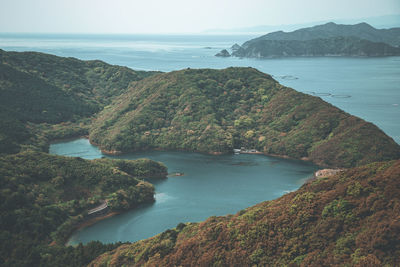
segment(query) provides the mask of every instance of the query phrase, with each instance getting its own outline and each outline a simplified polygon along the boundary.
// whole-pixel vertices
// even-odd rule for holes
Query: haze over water
[[[229,47],[235,43],[240,44],[256,36],[233,35],[82,35],[0,34],[0,48],[9,51],[36,51],[54,54],[59,56],[74,57],[86,60],[100,59],[108,63],[125,66],[139,70],[151,70],[170,71],[188,68],[214,68],[219,69],[234,66],[253,67],[272,75],[281,83],[297,90],[318,96],[330,103],[352,114],[360,117],[375,124],[400,143],[400,57],[366,58],[337,58],[333,57],[269,59],[263,60],[256,59],[220,58],[213,56],[222,49]]]

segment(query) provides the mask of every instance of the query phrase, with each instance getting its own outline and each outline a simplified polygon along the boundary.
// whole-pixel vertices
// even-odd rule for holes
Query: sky
[[[400,0],[242,0],[0,0],[0,32],[47,33],[188,33],[198,33],[210,29],[230,29],[248,27],[260,25],[274,25],[297,24],[338,19],[353,19],[394,14],[400,14]]]

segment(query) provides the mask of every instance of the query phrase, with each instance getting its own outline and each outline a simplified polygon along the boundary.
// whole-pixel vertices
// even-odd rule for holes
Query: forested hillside
[[[104,150],[111,152],[122,152],[152,149],[173,149],[215,153],[227,153],[238,147],[254,148],[267,154],[310,160],[321,165],[348,167],[380,160],[396,159],[400,157],[400,148],[394,141],[375,126],[348,114],[319,99],[282,86],[268,75],[251,68],[230,68],[223,70],[184,70],[161,74],[134,71],[127,68],[109,65],[100,61],[84,61],[31,52],[23,53],[0,51],[0,108],[1,112],[0,135],[1,153],[15,153],[23,149],[45,150],[49,139],[90,134],[90,139]],[[92,124],[92,118],[98,113],[96,120]]]
[[[316,179],[305,184],[298,190],[271,201],[261,203],[235,214],[221,217],[212,217],[201,223],[183,223],[152,238],[132,244],[123,245],[113,251],[104,254],[90,264],[90,266],[396,266],[400,265],[400,161],[390,161],[371,164],[342,172],[332,177]]]
[[[211,153],[231,153],[233,148],[247,147],[254,148],[267,154],[310,160],[321,165],[348,167],[380,160],[400,159],[400,147],[393,140],[372,124],[348,114],[316,97],[297,92],[293,89],[282,86],[268,75],[251,68],[230,68],[222,70],[207,69],[195,70],[190,69],[155,75],[132,84],[126,93],[117,98],[98,115],[90,130],[90,139],[104,150],[112,153],[153,149],[197,151]]]
[[[36,266],[40,264],[53,266],[57,263],[65,265],[78,266],[74,262],[84,263],[75,258],[65,259],[61,262],[57,261],[65,254],[81,253],[91,247],[80,247],[81,252],[71,249],[63,248],[64,243],[78,224],[88,219],[88,210],[102,203],[107,202],[109,211],[121,211],[131,209],[142,203],[154,202],[154,189],[151,184],[138,180],[138,178],[155,177],[165,177],[167,172],[166,167],[162,164],[150,160],[144,159],[134,161],[101,159],[92,161],[76,158],[69,158],[37,152],[24,152],[14,155],[0,157],[0,209],[1,213],[0,228],[0,266]],[[113,246],[104,246],[97,244],[92,244],[102,251]],[[87,251],[86,257],[93,257],[97,254],[91,254]],[[47,247],[53,242],[53,247]]]
[[[58,91],[62,91],[68,96],[87,105],[91,104],[95,106],[95,109],[99,110],[103,104],[109,103],[112,97],[119,95],[124,92],[130,82],[139,80],[154,74],[155,72],[137,71],[124,67],[108,64],[99,60],[87,61],[80,60],[73,58],[60,57],[48,54],[35,52],[7,52],[0,49],[0,62],[22,72],[31,74],[47,83],[56,87]],[[18,81],[23,82],[23,80]]]
[[[113,66],[100,61],[83,61],[72,58],[64,58],[46,54],[31,52],[19,53],[0,50],[0,156],[0,245],[0,266],[83,266],[101,253],[118,246],[118,244],[105,245],[95,241],[75,248],[63,246],[67,239],[80,223],[87,222],[89,209],[107,203],[106,212],[119,212],[133,208],[140,204],[154,201],[154,189],[151,184],[137,180],[148,177],[165,177],[168,171],[163,164],[145,159],[135,161],[102,159],[90,161],[79,158],[68,158],[50,155],[38,151],[46,151],[50,140],[54,139],[88,134],[88,126],[93,115],[101,110],[115,97],[123,93],[130,83],[153,74],[149,72],[134,71],[125,67]]]
[[[74,134],[87,133],[88,118],[99,111],[115,97],[123,93],[128,87],[129,83],[154,74],[154,72],[135,71],[125,67],[109,65],[101,61],[84,61],[72,58],[65,58],[37,52],[7,52],[0,49],[0,153],[15,153],[20,150],[22,144],[33,144],[43,149],[43,140],[38,140],[38,133],[43,131],[35,129],[38,123],[54,124],[59,123],[76,123],[69,130],[57,129],[59,133],[52,133],[54,137],[67,137]],[[50,125],[45,125],[40,128],[50,129]]]
[[[31,52],[20,53],[0,51],[0,266],[83,266],[104,252],[117,249],[98,258],[93,264],[164,266],[168,265],[201,266],[288,264],[323,265],[330,263],[376,266],[382,264],[399,265],[399,183],[400,161],[381,162],[349,170],[327,179],[319,179],[308,183],[299,190],[273,201],[262,203],[232,216],[212,217],[203,223],[183,224],[151,239],[129,245],[92,243],[69,248],[62,245],[79,224],[87,221],[90,209],[106,205],[109,212],[120,212],[154,200],[154,189],[152,185],[136,178],[164,177],[168,171],[163,164],[144,159],[135,161],[101,159],[90,161],[79,158],[68,158],[46,154],[49,140],[90,134],[90,139],[109,153],[157,149],[194,151],[210,153],[231,153],[233,148],[244,147],[272,155],[308,160],[321,165],[347,167],[385,160],[399,160],[400,146],[374,125],[344,112],[318,98],[300,93],[281,85],[270,76],[251,68],[205,69],[195,70],[189,69],[167,73],[140,72],[98,61],[84,61]]]

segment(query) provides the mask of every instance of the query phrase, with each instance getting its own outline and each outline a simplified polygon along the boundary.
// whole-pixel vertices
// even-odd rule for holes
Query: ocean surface
[[[213,56],[223,48],[228,48],[236,43],[241,44],[247,40],[256,37],[251,35],[109,35],[7,34],[2,33],[0,37],[0,49],[8,51],[33,51],[44,52],[66,57],[74,57],[85,60],[99,59],[111,64],[126,66],[138,70],[150,70],[169,71],[187,68],[214,68],[219,69],[234,66],[250,66],[272,75],[281,83],[302,92],[317,96],[349,113],[360,117],[375,124],[393,138],[400,144],[400,57],[354,58],[329,57],[313,58],[258,59],[220,58]]]
[[[312,58],[258,59],[220,58],[213,56],[222,49],[230,47],[235,43],[240,44],[256,36],[236,35],[109,35],[0,34],[0,48],[9,51],[35,51],[88,60],[100,59],[108,63],[125,66],[138,70],[150,70],[169,71],[187,68],[213,68],[220,69],[232,66],[250,66],[272,75],[281,83],[302,92],[317,96],[340,108],[375,124],[400,143],[400,57],[368,58],[350,58],[330,57]],[[233,155],[215,156],[193,153],[171,152],[149,152],[145,153],[124,155],[123,158],[131,158],[148,157],[165,163],[171,172],[184,172],[185,176],[152,181],[156,188],[156,202],[152,204],[103,221],[75,233],[69,242],[73,244],[95,240],[99,240],[104,242],[127,241],[134,241],[149,237],[175,226],[180,222],[199,221],[213,215],[222,215],[232,213],[262,201],[276,198],[299,187],[315,170],[316,166],[301,162],[256,155]],[[71,156],[78,156],[91,159],[101,157],[101,152],[84,139],[80,139],[51,145],[50,153]]]
[[[144,157],[163,162],[168,168],[169,173],[180,172],[185,176],[172,176],[165,179],[152,179],[148,181],[154,184],[156,190],[155,203],[143,206],[136,209],[99,222],[94,225],[77,231],[69,240],[69,244],[86,243],[93,240],[98,240],[105,243],[121,241],[135,241],[151,237],[168,229],[176,227],[180,222],[198,222],[212,216],[232,214],[263,201],[277,198],[300,187],[319,167],[300,161],[275,158],[262,155],[252,155],[248,154],[215,156],[197,153],[181,152],[143,152],[116,156],[105,156],[112,158],[135,159]],[[86,138],[55,143],[50,146],[50,153],[68,156],[77,156],[89,159],[99,158],[103,156],[98,148],[90,144]]]

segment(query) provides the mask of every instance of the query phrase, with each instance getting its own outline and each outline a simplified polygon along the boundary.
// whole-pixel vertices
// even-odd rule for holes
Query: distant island
[[[257,38],[247,41],[241,45],[235,44],[230,48],[221,50],[216,56],[221,57],[226,57],[233,56],[238,57],[261,58],[312,56],[361,56],[365,57],[376,56],[396,56],[400,55],[400,28],[382,29],[377,29],[366,23],[361,23],[353,25],[343,25],[330,22],[325,24],[307,28],[300,29],[292,32],[287,32],[279,31],[267,34]]]

